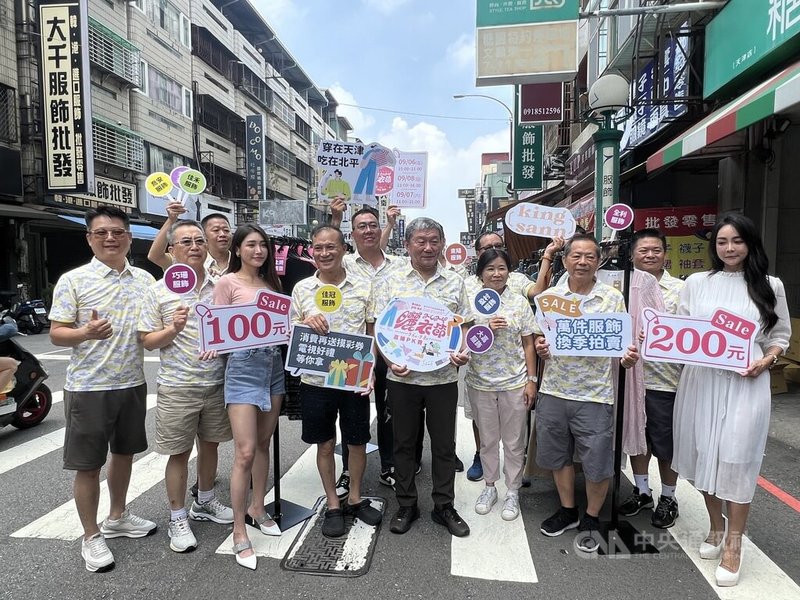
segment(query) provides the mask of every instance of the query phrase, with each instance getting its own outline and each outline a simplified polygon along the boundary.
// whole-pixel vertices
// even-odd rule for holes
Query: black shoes
[[[619,506],[619,512],[621,515],[629,517],[638,514],[641,510],[654,507],[652,495],[641,493],[637,487],[634,487],[633,491],[629,497]]]
[[[337,538],[343,536],[346,531],[343,511],[340,509],[327,509],[324,516],[324,520],[322,526],[322,533],[325,537],[332,538]]]
[[[464,537],[470,534],[470,529],[457,512],[451,503],[441,507],[437,507],[430,513],[433,521],[448,528],[449,532],[454,536],[459,537]]]
[[[674,497],[668,497],[661,495],[658,504],[651,518],[651,524],[655,527],[665,529],[672,527],[675,523],[676,518],[679,516],[678,503]]]
[[[360,503],[356,505],[352,505],[347,502],[343,503],[343,512],[345,516],[352,516],[359,519],[364,523],[371,526],[374,526],[380,523],[382,519],[382,515],[380,511],[371,506],[371,502],[367,499],[362,499]]]
[[[409,507],[400,506],[392,518],[390,526],[390,532],[398,534],[405,534],[411,527],[412,523],[420,517],[420,513],[417,504]]]
[[[569,508],[560,507],[557,512],[543,522],[540,528],[541,533],[550,537],[555,537],[560,535],[566,531],[578,527],[579,523],[577,507]]]
[[[600,526],[599,518],[585,513],[579,525],[575,541],[578,550],[588,553],[596,552],[599,546],[600,538],[600,534],[599,530]]]
[[[455,472],[460,473],[464,471],[464,465],[460,458],[457,455],[456,458]]]

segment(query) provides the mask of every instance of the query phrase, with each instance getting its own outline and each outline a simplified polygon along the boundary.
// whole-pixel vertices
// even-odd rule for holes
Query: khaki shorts
[[[157,389],[155,444],[157,452],[167,455],[180,454],[191,450],[195,437],[207,442],[224,442],[232,439],[231,429],[224,403],[223,384],[208,386],[188,386],[174,387],[158,384]]]
[[[64,391],[64,406],[66,422],[63,456],[63,468],[67,470],[92,471],[100,468],[105,464],[109,450],[114,454],[131,455],[145,451],[148,447],[145,425],[147,384],[142,384],[133,388],[99,391]]]

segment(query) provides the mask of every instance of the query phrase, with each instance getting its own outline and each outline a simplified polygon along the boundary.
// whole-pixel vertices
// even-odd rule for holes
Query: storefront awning
[[[26,219],[40,219],[51,220],[55,219],[55,215],[44,211],[22,205],[0,203],[0,217],[4,217]]]
[[[144,225],[141,225],[130,223],[130,230],[133,238],[153,241],[159,231],[155,228]],[[85,227],[85,218],[67,215],[57,215],[61,218]]]
[[[647,172],[650,173],[698,151],[772,115],[792,108],[800,102],[800,61],[770,78],[732,102],[714,112],[647,159]]]

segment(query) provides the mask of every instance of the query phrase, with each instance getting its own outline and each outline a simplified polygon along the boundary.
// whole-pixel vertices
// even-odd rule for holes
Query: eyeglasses
[[[501,250],[505,250],[506,248],[504,244],[502,244],[498,243],[498,244],[489,245],[479,248],[479,251],[485,251],[491,249]]]
[[[360,231],[372,230],[376,230],[379,229],[379,224],[376,222],[372,222],[368,223],[361,223],[356,226],[356,229]]]
[[[174,245],[180,245],[186,248],[190,248],[194,245],[201,247],[205,246],[207,242],[204,238],[185,238],[175,242]]]
[[[109,234],[115,239],[120,239],[129,233],[127,230],[119,228],[107,230],[106,229],[88,230],[87,233],[91,235],[97,239],[106,239]]]

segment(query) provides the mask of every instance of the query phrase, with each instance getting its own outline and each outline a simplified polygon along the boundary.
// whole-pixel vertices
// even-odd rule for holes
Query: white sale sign
[[[214,350],[222,354],[235,351],[288,343],[290,333],[289,312],[291,304],[291,297],[264,289],[259,291],[254,302],[249,304],[225,305],[196,304],[195,310],[200,317],[200,352]]]
[[[646,326],[642,355],[645,360],[660,362],[670,362],[736,371],[744,371],[753,361],[754,341],[759,328],[758,324],[733,313],[720,309],[715,312],[710,319],[705,319],[662,313],[649,308],[642,311]]]
[[[567,239],[571,238],[576,232],[576,223],[571,211],[565,208],[550,207],[526,202],[522,202],[514,206],[505,213],[505,224],[508,229],[519,235],[532,236],[550,238],[558,236]]]

